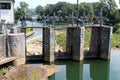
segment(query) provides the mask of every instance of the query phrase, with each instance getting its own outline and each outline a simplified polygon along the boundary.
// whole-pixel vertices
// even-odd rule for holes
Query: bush
[[[10,65],[9,67],[0,69],[0,73],[4,75],[5,74],[12,68]]]
[[[26,28],[26,33],[28,33],[34,30],[31,28]]]
[[[112,35],[112,47],[120,48],[120,35],[115,33]]]
[[[57,35],[56,40],[59,45],[62,46],[62,47],[65,51],[66,47],[66,34],[64,33],[60,33],[62,34]]]
[[[120,34],[120,23],[116,24],[113,28],[113,33],[115,33]]]

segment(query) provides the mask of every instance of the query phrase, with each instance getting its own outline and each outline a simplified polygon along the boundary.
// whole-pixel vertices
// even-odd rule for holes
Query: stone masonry
[[[112,30],[112,27],[109,27],[103,26],[101,27],[92,27],[92,31],[91,35],[92,33],[91,38],[90,47],[90,51],[93,55],[93,57],[98,57],[102,59],[110,59],[111,45]]]
[[[43,30],[43,51],[44,61],[46,61],[51,62],[55,60],[54,54],[55,52],[55,34],[54,27],[44,27]]]
[[[6,36],[4,35],[0,35],[0,58],[2,58],[6,57]]]
[[[84,58],[84,27],[68,27],[67,30],[67,40],[66,47],[67,45],[66,50],[66,51],[71,53],[73,60],[83,60]]]
[[[8,34],[8,41],[10,48],[10,56],[14,57],[18,57],[20,59],[16,59],[14,62],[15,66],[16,65],[24,64],[25,62],[25,34],[23,33],[19,33],[15,34]]]

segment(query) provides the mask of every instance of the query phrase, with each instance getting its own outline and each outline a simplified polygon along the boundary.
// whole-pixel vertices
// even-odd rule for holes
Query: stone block
[[[0,35],[0,58],[6,57],[6,36],[4,35]]]
[[[73,60],[83,60],[84,58],[84,27],[68,27],[67,30],[67,49],[66,47],[67,52],[70,52],[72,56]]]
[[[97,57],[103,59],[110,59],[111,46],[112,32],[112,28],[111,27],[103,26],[101,27],[92,27],[91,39],[90,46],[90,52],[94,55],[91,57]]]
[[[14,57],[25,57],[25,37],[24,33],[19,33],[17,34],[8,34],[8,41],[10,48],[10,55]]]
[[[55,52],[55,32],[53,27],[44,27],[43,30],[43,49],[44,61],[46,61],[51,62],[55,60],[54,54]]]

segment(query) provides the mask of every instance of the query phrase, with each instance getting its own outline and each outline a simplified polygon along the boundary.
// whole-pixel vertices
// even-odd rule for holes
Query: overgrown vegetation
[[[5,67],[0,69],[0,73],[4,75],[5,74],[12,68],[10,65],[9,67]]]
[[[28,18],[31,20],[33,18],[31,17],[35,15],[39,18],[43,16],[43,15],[52,16],[54,15],[54,12],[58,18],[59,17],[62,20],[64,18],[68,19],[66,18],[71,17],[72,13],[73,13],[74,16],[77,17],[77,8],[76,4],[74,4],[66,2],[61,1],[56,3],[57,4],[48,4],[44,7],[40,5],[39,5],[33,10],[34,9],[29,9],[29,4],[23,1],[21,3],[20,1],[20,6],[15,9],[15,20],[16,22],[20,20],[22,16],[23,18],[24,16],[24,21],[26,16]],[[108,21],[106,22],[111,22],[114,26],[114,24],[119,22],[120,20],[120,9],[118,9],[117,5],[115,1],[116,0],[100,0],[97,2],[91,2],[93,3],[85,2],[81,3],[78,5],[79,9],[79,18],[82,19],[83,15],[84,11],[85,12],[85,16],[88,17],[89,17],[90,20],[95,20],[99,19],[101,10],[103,15],[104,20]]]
[[[90,46],[90,41],[91,33],[91,29],[86,29],[85,32],[85,40],[84,45],[86,48]]]
[[[116,24],[113,28],[113,32],[112,41],[112,47],[120,48],[120,23]]]
[[[113,33],[112,38],[112,47],[120,48],[120,31],[119,33],[120,27],[118,28],[117,26],[118,29]],[[66,33],[64,32],[56,36],[57,38],[56,39],[57,43],[65,49],[66,47]],[[85,32],[85,43],[84,41],[85,45],[84,43],[85,48],[88,48],[90,45],[91,29],[86,29]],[[114,29],[115,28],[117,27],[113,27],[113,31]]]
[[[57,44],[60,44],[58,45],[62,46],[63,50],[67,49],[66,48],[66,32],[62,30],[59,30],[59,31],[63,32],[57,35],[56,36],[56,40]]]
[[[112,47],[120,48],[120,34],[118,34],[114,33],[112,37]]]
[[[26,33],[28,33],[34,30],[31,28],[26,28]]]

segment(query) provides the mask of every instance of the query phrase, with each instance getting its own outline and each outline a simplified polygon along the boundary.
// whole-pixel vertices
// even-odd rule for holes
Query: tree
[[[56,5],[51,4],[47,4],[45,7],[45,13],[48,15],[53,15],[54,11],[54,6]]]
[[[19,9],[21,9],[23,15],[21,16],[24,16],[28,9],[28,5],[29,6],[26,2],[21,1],[23,2],[20,2],[20,6]]]
[[[29,5],[25,2],[20,2],[20,7],[16,7],[18,8],[16,9],[14,15],[15,13],[15,23],[17,23],[20,18],[27,15],[28,7]]]
[[[101,7],[100,4],[100,2],[94,2],[92,3],[91,3],[93,7],[94,16],[100,16],[100,13],[99,15]]]
[[[87,16],[93,16],[94,15],[94,11],[93,7],[91,3],[84,3],[86,2],[82,3],[79,5],[79,15],[82,16],[83,16],[84,11],[86,15]]]
[[[42,15],[44,10],[42,6],[40,5],[36,7],[35,11],[38,16],[41,16]]]
[[[61,16],[65,17],[63,16],[67,15],[67,6],[70,4],[66,2],[59,2],[55,4],[54,12],[58,15]]]
[[[114,11],[117,7],[115,0],[100,0],[100,6],[102,10],[103,8],[103,15],[108,18],[111,19],[112,15],[114,12]]]
[[[78,14],[74,11],[77,10],[77,7],[76,10],[73,4],[69,4],[67,7],[67,16],[71,16],[73,14],[71,13],[76,14]]]

